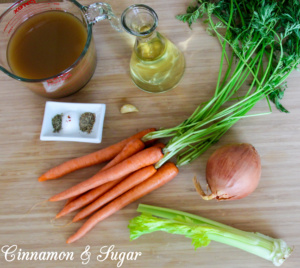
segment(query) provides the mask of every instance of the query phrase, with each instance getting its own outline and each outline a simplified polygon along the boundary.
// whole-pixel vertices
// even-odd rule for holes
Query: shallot
[[[240,199],[247,196],[255,190],[258,185],[261,175],[261,164],[259,155],[254,147],[251,144],[244,143],[238,144],[225,145],[214,152],[210,157],[207,163],[206,170],[206,179],[212,194],[207,195],[205,194],[196,178],[194,178],[194,184],[197,191],[204,200],[209,200],[213,199],[222,200],[231,200]]]

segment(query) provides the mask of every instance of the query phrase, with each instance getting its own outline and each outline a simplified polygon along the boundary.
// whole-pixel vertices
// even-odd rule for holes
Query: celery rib
[[[293,250],[281,239],[275,239],[260,233],[246,232],[212,220],[203,217],[180,211],[171,209],[141,204],[139,204],[137,211],[143,214],[131,219],[128,227],[130,230],[130,239],[132,240],[136,239],[142,235],[158,231],[162,231],[174,234],[180,234],[192,239],[192,243],[196,249],[203,246],[207,246],[211,240],[214,241],[232,246],[248,252],[272,262],[275,266],[279,266],[289,257]]]

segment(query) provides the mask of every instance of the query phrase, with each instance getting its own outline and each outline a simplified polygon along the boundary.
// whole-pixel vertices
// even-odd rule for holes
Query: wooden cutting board
[[[67,160],[93,152],[149,127],[169,127],[174,126],[186,119],[200,103],[211,98],[213,94],[219,67],[220,47],[216,39],[207,35],[204,26],[199,23],[195,24],[192,30],[186,25],[176,20],[175,15],[184,12],[190,0],[179,0],[165,1],[153,0],[138,2],[150,5],[157,13],[160,19],[158,30],[169,38],[183,51],[186,58],[186,73],[178,88],[163,94],[153,95],[144,92],[135,87],[129,76],[129,63],[134,39],[126,33],[116,33],[105,20],[94,26],[94,36],[97,48],[98,64],[93,78],[83,90],[69,97],[58,100],[63,102],[102,103],[106,104],[106,112],[102,144],[95,144],[64,142],[46,142],[39,139],[46,99],[32,93],[24,85],[1,72],[0,77],[1,96],[0,101],[0,149],[0,246],[17,245],[17,251],[37,252],[48,251],[74,253],[74,261],[6,261],[2,252],[0,252],[0,267],[83,267],[81,256],[87,246],[90,246],[91,258],[86,267],[117,267],[118,261],[112,260],[110,255],[104,262],[97,261],[100,249],[104,250],[114,244],[114,252],[143,252],[135,261],[125,260],[122,267],[202,267],[209,268],[272,267],[271,263],[235,248],[213,242],[208,247],[194,250],[190,240],[184,237],[160,232],[147,235],[130,242],[127,226],[130,219],[138,215],[136,209],[139,203],[149,204],[181,210],[203,216],[247,231],[258,232],[271,236],[284,239],[289,245],[295,247],[293,255],[285,262],[283,267],[298,268],[300,261],[300,184],[299,180],[300,166],[300,141],[299,137],[300,97],[300,75],[295,71],[288,80],[288,89],[283,103],[290,110],[291,114],[283,114],[276,110],[270,115],[245,119],[236,124],[221,140],[192,164],[181,168],[178,177],[173,181],[129,206],[102,222],[80,241],[67,245],[65,240],[81,226],[81,222],[68,225],[73,215],[53,222],[54,215],[62,208],[64,202],[50,203],[44,202],[51,196],[92,175],[100,169],[99,165],[75,172],[59,180],[42,183],[37,182],[37,178],[48,169]],[[253,144],[260,154],[262,162],[262,178],[256,191],[245,199],[229,202],[201,201],[193,186],[192,178],[195,174],[205,186],[205,164],[210,154],[220,146],[231,142],[247,142]],[[133,0],[109,1],[118,15],[128,6],[135,3]],[[138,107],[139,113],[119,114],[120,107],[128,102]],[[263,102],[255,109],[267,111],[267,105]],[[0,9],[1,14],[9,4],[1,4]],[[94,2],[89,0],[80,2],[88,4]]]

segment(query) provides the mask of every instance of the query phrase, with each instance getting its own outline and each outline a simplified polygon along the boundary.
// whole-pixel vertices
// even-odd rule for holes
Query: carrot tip
[[[78,239],[75,239],[74,241],[73,236],[72,236],[68,238],[66,242],[68,244],[72,243]]]

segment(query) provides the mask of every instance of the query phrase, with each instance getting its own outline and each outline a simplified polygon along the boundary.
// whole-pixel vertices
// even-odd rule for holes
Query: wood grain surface
[[[59,180],[40,183],[36,179],[48,169],[67,160],[83,155],[112,144],[138,131],[151,127],[170,127],[176,125],[188,117],[198,104],[211,98],[213,94],[219,67],[220,48],[216,39],[207,35],[204,26],[199,23],[193,26],[193,30],[175,19],[175,15],[184,12],[190,0],[142,1],[138,2],[150,5],[157,13],[160,19],[158,30],[169,38],[183,51],[186,58],[186,73],[178,87],[164,94],[148,94],[135,87],[129,76],[129,64],[134,38],[125,33],[116,33],[106,21],[96,24],[93,29],[97,49],[98,63],[96,71],[92,79],[84,89],[73,95],[57,101],[85,103],[103,103],[107,105],[102,144],[95,144],[64,142],[46,142],[39,139],[46,99],[36,95],[19,82],[0,72],[0,127],[0,246],[9,245],[16,245],[24,251],[74,251],[74,261],[19,261],[7,262],[0,251],[0,267],[83,267],[80,257],[86,246],[90,245],[91,259],[85,267],[117,267],[117,261],[109,259],[103,262],[96,261],[101,247],[115,245],[115,251],[122,252],[139,251],[143,254],[135,261],[124,261],[122,267],[177,267],[234,268],[273,267],[271,263],[235,248],[213,242],[208,247],[194,250],[190,240],[184,237],[160,232],[146,235],[134,241],[129,241],[128,221],[137,215],[136,208],[139,203],[161,206],[193,213],[248,231],[259,232],[274,237],[281,238],[294,248],[293,254],[282,266],[288,268],[300,267],[300,183],[299,179],[300,167],[300,141],[299,137],[300,97],[300,73],[294,72],[288,80],[288,88],[283,104],[290,110],[290,114],[282,114],[275,109],[271,115],[249,118],[240,121],[215,145],[192,164],[181,168],[178,177],[168,184],[127,207],[104,221],[82,239],[75,243],[68,245],[64,241],[81,226],[82,222],[66,225],[74,215],[53,222],[54,215],[63,207],[63,202],[51,203],[43,202],[53,195],[89,177],[99,170],[99,165],[72,173]],[[210,154],[221,145],[233,142],[247,142],[253,144],[260,154],[262,162],[262,178],[256,191],[245,199],[229,202],[205,202],[200,199],[193,186],[192,178],[195,174],[205,186],[205,164]],[[109,1],[118,15],[128,6],[136,2],[132,0]],[[120,114],[120,107],[128,102],[138,107],[140,113]],[[267,112],[267,106],[263,101],[254,109]],[[0,13],[5,10],[8,4],[0,4]],[[89,0],[81,3],[89,4],[93,2]]]

